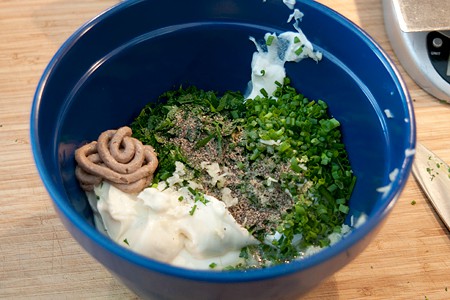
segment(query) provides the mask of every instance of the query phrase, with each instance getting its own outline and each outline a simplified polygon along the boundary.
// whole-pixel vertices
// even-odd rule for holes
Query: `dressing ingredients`
[[[142,192],[132,194],[124,192],[106,182],[96,186],[93,192],[86,192],[93,209],[97,228],[103,228],[108,236],[118,243],[148,257],[178,266],[197,269],[222,269],[244,263],[243,251],[259,243],[248,231],[238,224],[226,208],[235,205],[239,200],[231,195],[229,189],[223,188],[223,194],[229,200],[221,201],[210,195],[200,193],[197,189],[199,183],[189,182],[188,186],[181,178],[184,171],[182,164],[177,161],[177,169],[172,176],[159,182],[158,186],[146,187]],[[322,54],[314,50],[313,46],[298,26],[298,21],[304,15],[296,9],[287,21],[295,19],[294,30],[280,34],[267,33],[262,44],[258,43],[253,37],[249,38],[255,43],[257,51],[253,54],[251,80],[245,99],[254,99],[259,97],[276,98],[275,92],[285,80],[286,74],[284,67],[285,62],[298,62],[305,58],[311,58],[317,62],[322,59]],[[262,145],[284,149],[288,144],[276,139],[259,139]],[[203,166],[220,187],[223,178],[216,177],[215,162],[209,162]],[[302,169],[302,160],[291,162],[294,167]],[[293,9],[294,1],[283,1],[287,6]],[[293,241],[297,243],[304,237],[298,236]],[[279,242],[275,235],[272,242]],[[272,178],[269,185],[278,180]],[[322,157],[322,161],[330,158]]]

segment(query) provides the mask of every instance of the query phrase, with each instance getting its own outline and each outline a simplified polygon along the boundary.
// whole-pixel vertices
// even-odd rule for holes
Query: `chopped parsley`
[[[443,168],[444,170],[441,169],[441,167],[445,166],[443,163],[435,161],[435,159],[433,156],[429,156],[428,159],[428,166],[426,169],[427,172],[430,176],[430,181],[433,181],[435,177],[439,175],[440,174],[439,171],[440,170],[443,172],[447,171],[447,175],[449,179],[450,177],[450,166],[449,168],[448,166],[446,171],[445,168]]]
[[[215,269],[213,268],[217,267],[217,263],[213,262],[209,264],[209,268],[211,269]]]
[[[229,207],[230,212],[238,223],[246,227],[252,235],[260,241],[260,245],[244,247],[239,256],[246,261],[260,263],[230,267],[229,269],[259,267],[286,262],[301,256],[301,251],[310,246],[324,247],[330,245],[329,234],[339,231],[349,210],[348,202],[356,181],[342,139],[339,121],[329,115],[327,104],[321,100],[310,100],[291,87],[289,79],[285,78],[283,83],[277,83],[278,88],[272,97],[263,89],[255,99],[246,99],[238,92],[227,92],[220,96],[216,92],[204,91],[195,87],[181,88],[166,92],[154,103],[149,103],[131,125],[134,137],[154,147],[158,155],[159,164],[153,184],[172,176],[176,161],[182,162],[194,181],[201,183],[201,188],[188,188],[195,201],[188,214],[193,215],[198,207],[198,202],[206,205],[205,193],[221,199],[223,186],[211,183],[211,175],[202,167],[202,163],[217,163],[228,173],[224,184],[239,201],[236,205]],[[269,35],[266,44],[273,42]]]

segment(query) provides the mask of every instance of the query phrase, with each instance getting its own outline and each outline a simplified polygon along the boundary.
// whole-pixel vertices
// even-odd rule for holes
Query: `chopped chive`
[[[349,211],[349,207],[345,205],[341,204],[339,206],[339,211],[345,214],[347,214]]]
[[[269,97],[267,96],[269,96],[267,92],[263,87],[260,91],[263,96],[267,98]]]
[[[167,92],[162,99],[164,104],[146,107],[132,127],[135,136],[147,144],[153,145],[158,154],[159,166],[153,182],[157,183],[170,177],[174,173],[176,160],[185,164],[187,173],[182,185],[188,187],[187,182],[192,179],[205,184],[199,190],[189,188],[193,201],[186,210],[192,216],[201,205],[197,202],[208,203],[205,194],[211,188],[209,175],[194,162],[191,155],[204,155],[207,160],[214,161],[222,151],[223,158],[219,162],[239,176],[237,185],[226,184],[236,196],[240,196],[257,209],[280,211],[281,205],[279,199],[289,199],[289,205],[278,221],[267,220],[254,224],[249,224],[249,232],[260,241],[264,241],[268,227],[278,231],[282,236],[271,243],[250,246],[240,253],[243,260],[250,261],[257,257],[262,257],[261,266],[289,261],[297,258],[301,250],[311,246],[325,247],[330,244],[329,234],[339,232],[349,211],[348,203],[357,179],[351,170],[344,144],[341,140],[340,124],[327,113],[327,106],[325,101],[308,99],[291,87],[289,77],[280,82],[276,82],[276,90],[269,96],[266,90],[261,91],[259,96],[249,100],[229,92],[220,98],[213,92],[206,92],[195,88],[181,89]],[[184,148],[171,142],[187,118],[197,126],[186,136],[186,142],[192,144],[195,151],[185,153]],[[241,154],[231,161],[227,158],[228,150]],[[261,195],[277,195],[262,204]],[[266,42],[273,45],[276,36],[267,37]],[[245,263],[241,266],[233,266],[232,269],[248,268]],[[295,49],[302,43],[294,37]],[[175,122],[174,114],[182,121]],[[268,185],[268,176],[274,179]],[[430,173],[436,175],[435,170],[429,169]],[[263,76],[267,70],[260,70]],[[211,152],[209,157],[203,152]],[[232,126],[225,126],[231,121]],[[432,162],[431,168],[436,168]],[[214,262],[210,267],[216,267]]]
[[[269,46],[271,46],[273,42],[274,38],[274,37],[273,35],[269,35],[266,41],[266,45]]]
[[[197,206],[198,205],[194,204],[189,212],[190,215],[192,216],[195,212],[197,208]]]
[[[299,55],[303,52],[303,48],[301,47],[299,47],[296,51],[295,49],[295,54],[298,55]]]

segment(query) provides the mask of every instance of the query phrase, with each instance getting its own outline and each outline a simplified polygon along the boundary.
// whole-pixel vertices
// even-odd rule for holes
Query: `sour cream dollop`
[[[104,228],[108,236],[116,242],[138,253],[151,258],[178,266],[197,269],[210,269],[212,264],[218,269],[229,266],[233,266],[243,261],[239,256],[241,247],[259,243],[250,234],[235,221],[223,202],[209,195],[204,195],[206,203],[196,201],[187,188],[179,189],[167,188],[162,191],[157,188],[147,188],[137,195],[127,194],[105,182],[100,186],[95,187],[94,192],[89,194],[90,203],[97,203],[94,211],[97,216],[96,221],[97,228]]]
[[[276,82],[283,83],[286,73],[284,66],[286,62],[298,62],[306,58],[310,58],[316,61],[322,60],[322,53],[314,50],[313,44],[307,38],[298,25],[298,19],[294,25],[296,32],[290,31],[277,35],[273,33],[266,33],[264,37],[265,45],[260,45],[252,36],[250,39],[255,45],[257,50],[253,55],[251,65],[252,72],[247,99],[253,99],[257,96],[262,96],[261,90],[264,89],[269,96],[273,96],[273,94],[277,88]]]

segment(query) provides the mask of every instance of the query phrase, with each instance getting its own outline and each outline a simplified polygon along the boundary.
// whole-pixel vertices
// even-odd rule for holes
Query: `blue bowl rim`
[[[332,246],[322,250],[320,255],[315,255],[293,262],[262,269],[239,271],[232,271],[220,272],[212,270],[192,270],[169,265],[135,253],[121,246],[104,236],[79,216],[73,209],[66,205],[63,195],[54,184],[50,174],[46,170],[40,151],[38,135],[38,113],[42,94],[50,75],[62,56],[69,50],[86,31],[114,13],[140,1],[125,1],[114,6],[101,13],[83,25],[66,40],[51,59],[39,81],[33,100],[30,119],[30,138],[33,156],[40,176],[57,209],[83,234],[106,251],[138,266],[167,275],[193,280],[216,282],[241,282],[261,280],[284,276],[316,266],[344,252],[349,248],[359,242],[372,231],[376,229],[392,209],[405,185],[410,173],[413,156],[405,157],[403,164],[398,175],[399,180],[393,182],[392,188],[384,197],[384,202],[375,213],[370,216],[366,222],[340,241]],[[416,128],[412,102],[405,83],[393,62],[380,46],[360,27],[333,9],[314,1],[309,0],[307,4],[339,22],[367,44],[378,57],[395,81],[396,87],[402,92],[400,95],[403,102],[405,111],[409,112],[410,131],[409,136],[409,149],[415,149],[416,137]]]

